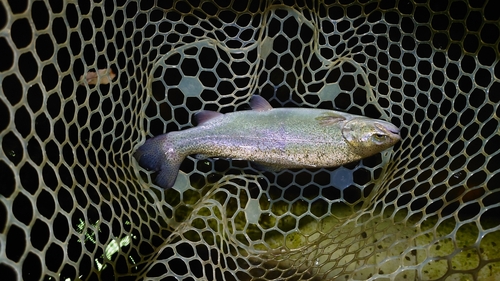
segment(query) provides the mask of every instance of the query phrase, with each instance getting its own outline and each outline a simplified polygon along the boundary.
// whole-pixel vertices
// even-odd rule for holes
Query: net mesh
[[[500,155],[499,116],[500,88],[500,14],[493,1],[386,1],[350,0],[309,2],[297,1],[245,1],[1,0],[0,5],[0,271],[5,280],[437,280],[495,280],[500,278]],[[203,109],[226,113],[248,109],[248,99],[258,93],[276,107],[309,107],[334,109],[390,121],[401,128],[402,141],[388,151],[339,168],[285,170],[278,172],[263,172],[242,160],[186,158],[175,187],[164,191],[153,184],[155,175],[141,168],[130,155],[146,138],[193,126],[193,114]]]

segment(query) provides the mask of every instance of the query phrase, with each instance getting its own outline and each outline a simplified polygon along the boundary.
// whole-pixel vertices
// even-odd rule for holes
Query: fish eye
[[[383,134],[374,134],[373,136],[375,140],[375,141],[379,142],[382,142],[386,140],[387,136]]]

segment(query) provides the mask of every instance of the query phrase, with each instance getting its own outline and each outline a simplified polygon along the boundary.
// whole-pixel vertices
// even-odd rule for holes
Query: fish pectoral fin
[[[332,125],[342,121],[346,120],[346,118],[340,114],[335,113],[331,112],[333,113],[326,113],[325,115],[316,117],[316,118],[314,119],[318,121],[320,125],[325,126]]]
[[[222,113],[213,111],[205,110],[204,110],[197,112],[194,116],[195,120],[197,123],[197,125],[201,125],[212,119],[219,117],[225,114]]]
[[[255,95],[251,97],[250,102],[251,109],[257,111],[265,111],[269,110],[273,108],[269,103],[269,102],[262,97],[257,95]]]
[[[272,165],[256,162],[251,162],[251,165],[256,169],[261,171],[276,172],[280,171],[284,168],[278,166]]]

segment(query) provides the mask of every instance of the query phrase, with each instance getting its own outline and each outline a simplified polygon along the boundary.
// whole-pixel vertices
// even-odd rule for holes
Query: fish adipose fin
[[[184,157],[176,152],[176,150],[168,139],[168,135],[161,135],[156,137],[149,139],[141,146],[137,150],[134,154],[134,156],[140,165],[145,168],[152,171],[158,172],[155,181],[157,185],[163,188],[169,188],[173,186],[176,180],[180,165],[184,159]]]
[[[265,111],[269,110],[273,108],[269,103],[269,102],[262,97],[260,96],[252,96],[250,100],[250,105],[252,109],[252,110],[261,111]]]

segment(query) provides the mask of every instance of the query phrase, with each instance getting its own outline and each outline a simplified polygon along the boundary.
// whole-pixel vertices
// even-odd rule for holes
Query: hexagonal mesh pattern
[[[500,80],[500,12],[491,1],[324,1],[312,4],[271,1],[143,1],[5,0],[0,2],[0,182],[0,271],[5,280],[443,280],[496,280],[500,278],[500,148],[499,124]],[[203,109],[226,113],[248,109],[248,99],[258,93],[276,107],[310,107],[334,109],[390,121],[401,128],[402,141],[384,153],[339,168],[287,170],[263,173],[244,160],[187,158],[183,163],[176,186],[164,191],[153,184],[154,175],[140,167],[131,155],[147,137],[193,127],[193,114]]]

